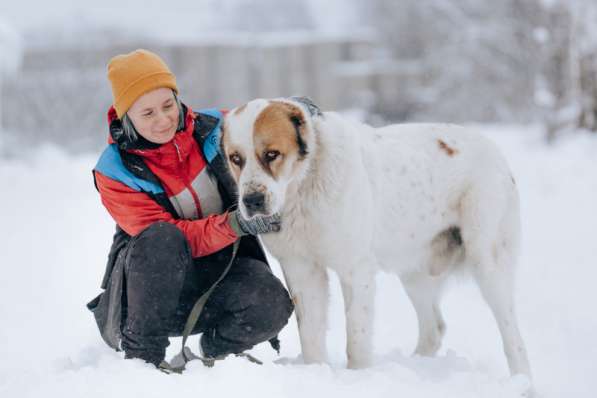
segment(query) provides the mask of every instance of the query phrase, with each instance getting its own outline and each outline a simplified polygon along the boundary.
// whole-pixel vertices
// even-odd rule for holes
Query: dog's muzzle
[[[243,196],[242,201],[244,205],[249,217],[251,217],[256,214],[265,213],[265,207],[266,209],[265,200],[265,195],[260,192],[252,192]]]

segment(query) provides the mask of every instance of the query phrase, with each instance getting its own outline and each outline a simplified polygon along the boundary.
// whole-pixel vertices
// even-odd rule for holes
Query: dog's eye
[[[239,166],[239,168],[242,164],[242,159],[240,155],[236,153],[234,153],[229,156],[230,161],[237,166]]]
[[[267,151],[264,156],[265,159],[268,163],[273,161],[279,157],[280,156],[280,152],[276,150],[269,150],[271,151]]]

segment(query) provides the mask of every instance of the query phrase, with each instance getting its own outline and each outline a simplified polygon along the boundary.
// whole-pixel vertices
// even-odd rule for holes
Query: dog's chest
[[[318,216],[319,210],[316,206],[299,206],[289,209],[283,213],[282,220],[282,227],[280,232],[271,234],[263,235],[263,239],[268,249],[275,257],[280,258],[298,257],[311,259],[315,261],[325,256],[329,251],[333,249],[334,242],[330,234],[329,227],[323,224],[330,221],[325,217]]]

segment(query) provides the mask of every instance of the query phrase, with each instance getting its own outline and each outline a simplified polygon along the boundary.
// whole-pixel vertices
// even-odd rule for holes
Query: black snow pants
[[[214,282],[220,275],[231,258],[228,251],[193,259],[187,242],[181,231],[173,225],[165,222],[159,222],[152,225],[129,241],[125,248],[124,277],[122,304],[121,345],[127,358],[140,358],[157,365],[164,358],[169,336],[180,336],[191,309],[196,301]],[[293,310],[293,306],[288,293],[278,278],[274,276],[266,263],[253,258],[240,256],[236,258],[229,272],[210,296],[192,334],[202,333],[200,344],[204,355],[214,357],[231,353],[239,353],[276,336],[286,324]]]

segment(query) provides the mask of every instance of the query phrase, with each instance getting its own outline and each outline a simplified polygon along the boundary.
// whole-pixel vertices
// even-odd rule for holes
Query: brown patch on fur
[[[458,153],[458,151],[450,146],[442,140],[440,139],[437,140],[437,141],[440,148],[441,149],[444,151],[451,157]]]
[[[233,113],[235,115],[239,115],[241,113],[246,109],[247,105],[246,102],[245,104],[237,108]]]
[[[255,121],[253,131],[254,131],[255,155],[259,160],[262,167],[266,172],[276,179],[282,172],[287,162],[299,158],[300,160],[300,147],[295,126],[292,121],[294,117],[303,126],[304,122],[301,110],[294,105],[276,101],[272,101],[258,116]],[[269,151],[276,151],[281,154],[274,160],[268,163],[265,159],[265,154]],[[301,126],[299,128],[300,134],[303,134]]]

